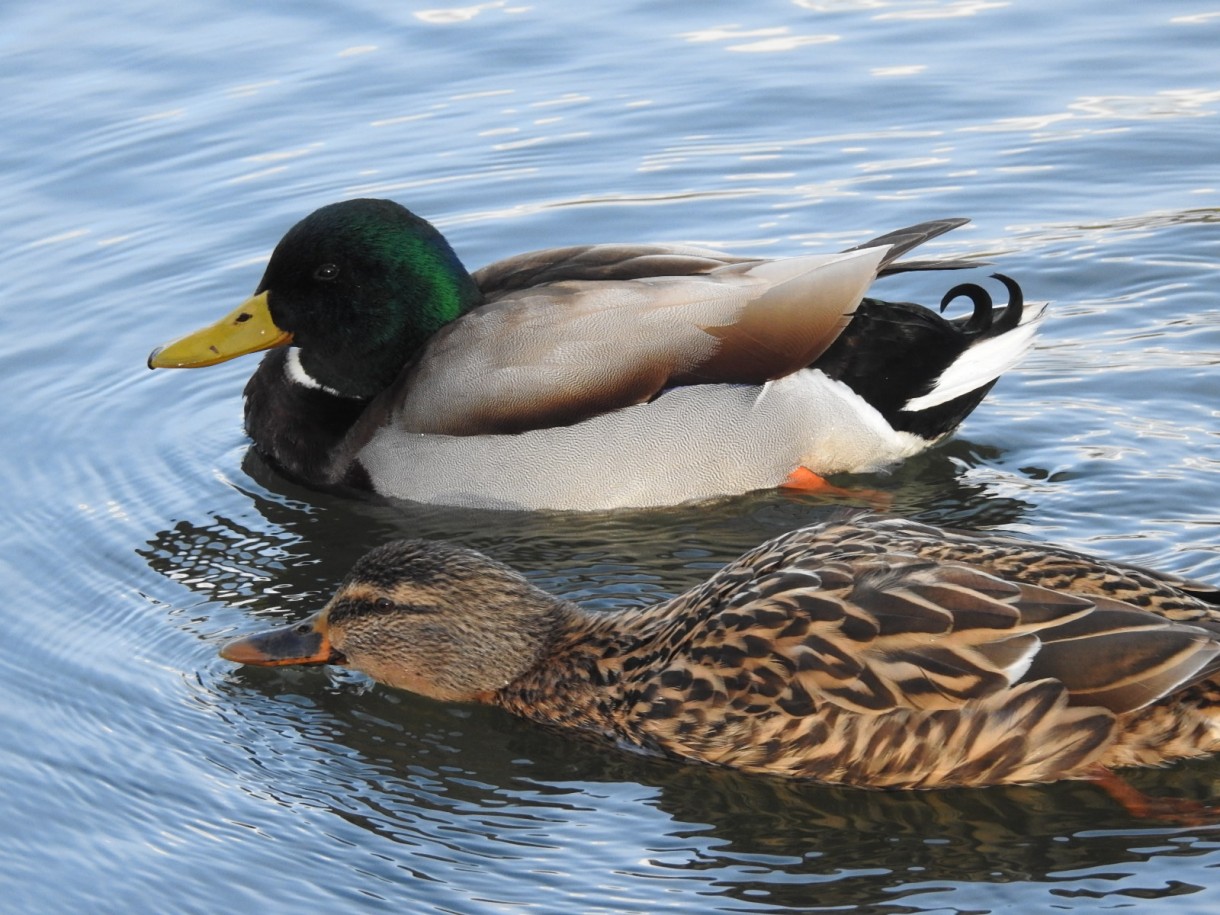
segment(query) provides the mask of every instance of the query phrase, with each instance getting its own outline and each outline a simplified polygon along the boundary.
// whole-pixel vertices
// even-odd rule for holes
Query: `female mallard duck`
[[[439,699],[488,703],[538,722],[584,732],[644,751],[745,770],[861,787],[931,788],[1105,777],[1113,767],[1154,765],[1220,750],[1220,592],[1204,584],[1014,539],[946,531],[908,521],[864,517],[799,529],[750,551],[693,590],[657,605],[597,614],[535,588],[515,571],[476,552],[446,543],[400,540],[362,557],[321,612],[299,625],[230,642],[220,653],[245,665],[346,664],[390,685]]]
[[[1019,287],[1004,278],[1012,301],[993,319],[991,301],[978,285],[957,286],[975,305],[972,316],[952,322],[918,306],[861,298],[876,277],[904,270],[973,267],[971,261],[897,262],[902,253],[967,221],[941,219],[888,234],[842,253],[763,261],[685,247],[599,245],[545,250],[497,262],[471,275],[432,225],[391,201],[360,199],[322,207],[292,228],[277,246],[255,295],[216,324],[153,351],[149,367],[195,367],[274,347],[246,385],[245,426],[256,448],[279,469],[309,485],[355,487],[416,501],[477,506],[580,510],[663,505],[770,487],[820,474],[874,470],[918,452],[950,433],[1029,347],[1043,308],[1022,308]]]

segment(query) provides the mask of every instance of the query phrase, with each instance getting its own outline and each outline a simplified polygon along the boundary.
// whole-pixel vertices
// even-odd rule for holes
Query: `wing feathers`
[[[880,637],[907,634],[946,634],[952,629],[954,621],[952,613],[928,600],[922,598],[909,589],[888,588],[884,590],[865,585],[852,592],[852,601],[855,606],[877,622]]]
[[[675,722],[674,698],[646,669],[629,686],[632,706],[647,713],[646,741],[677,753],[752,769],[876,787],[919,787],[1037,781],[1087,774],[1091,767],[1149,763],[1202,752],[1214,745],[1214,696],[1220,681],[1220,610],[1170,583],[1167,577],[1005,537],[974,537],[901,520],[856,519],[791,533],[756,549],[699,588],[657,609],[658,619],[681,621],[681,636],[667,642],[676,664],[691,669],[691,677],[665,679],[666,684],[690,683],[685,696],[700,699]]]
[[[935,220],[896,230],[877,237],[847,250],[852,251],[885,246],[889,247],[882,262],[881,267],[888,267],[899,257],[918,246],[938,236],[968,223],[969,218],[949,218]],[[922,269],[908,267],[905,269]]]
[[[907,250],[964,222],[944,219],[892,233],[842,253],[767,260],[737,258],[702,249],[655,246],[590,246],[534,252],[490,265],[475,273],[486,303],[444,328],[394,386],[395,424],[404,432],[456,435],[507,434],[576,423],[602,413],[649,401],[669,387],[704,383],[763,384],[806,368],[837,339],[882,267]]]
[[[929,710],[957,708],[1040,681],[1054,682],[1070,704],[1121,713],[1144,707],[1220,667],[1220,641],[1200,627],[1177,623],[1111,599],[1055,592],[1030,584],[1016,584],[959,564],[933,565],[906,554],[867,554],[820,569],[786,567],[739,590],[708,626],[718,633],[714,656],[724,663],[748,659],[775,690],[777,677],[787,684],[780,692],[788,708],[803,708],[822,702],[869,715],[900,708]]]
[[[1214,663],[1220,651],[1220,643],[1198,628],[1170,623],[1136,610],[1098,610],[1068,625],[1045,633],[1045,644],[1031,664],[1027,675],[1029,679],[1050,678],[1065,684],[1075,705],[1101,705],[1117,713],[1139,709],[1192,681],[1195,676]],[[1069,630],[1061,639],[1059,629]]]
[[[955,632],[967,629],[1010,629],[1020,621],[1021,614],[1011,605],[965,586],[930,582],[914,584],[911,588],[911,592],[927,603],[940,608],[951,615]]]
[[[884,249],[870,249],[849,254],[819,255],[723,266],[701,275],[650,277],[610,282],[571,280],[510,292],[454,321],[434,336],[416,364],[397,381],[394,394],[401,398],[395,421],[405,431],[455,435],[504,434],[578,422],[600,413],[648,401],[670,386],[697,383],[763,383],[804,368],[835,340],[874,277]]]

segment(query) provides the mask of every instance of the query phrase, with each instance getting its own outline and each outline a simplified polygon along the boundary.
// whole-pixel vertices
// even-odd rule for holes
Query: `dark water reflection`
[[[355,560],[372,546],[397,537],[456,539],[533,574],[542,584],[575,599],[594,597],[608,607],[618,596],[633,602],[660,600],[703,579],[727,560],[780,531],[821,520],[838,511],[878,508],[877,495],[883,496],[883,510],[946,525],[981,529],[1010,526],[1022,520],[1029,507],[1020,499],[990,494],[988,483],[966,481],[961,469],[998,456],[999,451],[958,439],[935,451],[915,458],[888,475],[840,478],[849,493],[837,501],[800,494],[761,492],[712,503],[653,510],[592,513],[491,512],[314,493],[276,476],[254,452],[245,452],[242,467],[260,487],[241,488],[255,514],[240,519],[217,516],[196,524],[183,519],[138,551],[159,574],[176,581],[203,586],[214,599],[245,604],[268,588],[276,595],[328,592]]]

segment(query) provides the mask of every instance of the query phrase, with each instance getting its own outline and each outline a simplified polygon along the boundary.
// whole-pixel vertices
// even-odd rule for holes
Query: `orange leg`
[[[1146,795],[1108,769],[1098,768],[1088,777],[1133,816],[1143,819],[1153,819],[1183,826],[1220,825],[1220,807],[1185,798],[1163,798]]]
[[[798,466],[778,488],[788,491],[814,494],[830,498],[845,499],[856,502],[862,501],[874,508],[881,510],[888,509],[892,503],[892,496],[885,492],[862,488],[842,488],[829,483],[826,479],[802,466]]]

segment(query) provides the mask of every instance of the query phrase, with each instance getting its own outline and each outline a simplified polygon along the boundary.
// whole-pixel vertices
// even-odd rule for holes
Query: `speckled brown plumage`
[[[1220,749],[1220,608],[1210,586],[1011,538],[946,531],[907,521],[863,517],[801,529],[761,545],[684,595],[651,607],[597,615],[542,592],[505,566],[454,545],[402,541],[375,550],[359,562],[330,603],[305,630],[326,644],[307,656],[269,658],[259,635],[226,647],[226,657],[251,663],[348,663],[385,682],[439,698],[484,701],[535,721],[600,737],[643,751],[737,769],[867,787],[918,788],[1033,782],[1087,776],[1106,766],[1155,765]]]

